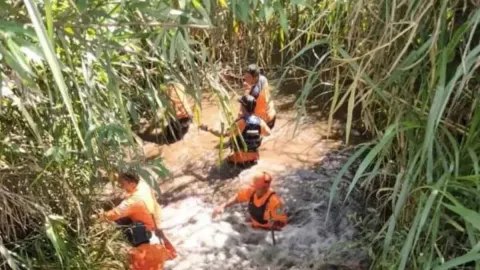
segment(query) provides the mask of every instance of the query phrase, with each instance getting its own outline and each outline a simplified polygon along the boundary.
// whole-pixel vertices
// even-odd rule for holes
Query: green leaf
[[[427,54],[432,45],[433,37],[431,37],[424,42],[420,48],[416,49],[409,53],[409,54],[395,69],[386,81],[386,82],[382,84],[383,88],[390,86],[393,82],[401,80],[402,77],[410,73],[404,72],[408,69],[410,69],[415,66],[413,64],[418,61]]]
[[[180,34],[176,31],[172,37],[171,36],[170,42],[170,46],[169,50],[170,52],[169,57],[169,61],[172,63],[176,62],[175,61],[175,54],[177,50],[175,45],[176,43],[177,35],[179,35]]]
[[[429,215],[434,202],[439,192],[439,189],[445,182],[449,175],[448,174],[444,174],[433,188],[425,204],[418,227],[414,242],[415,244],[418,240]]]
[[[359,74],[357,74],[353,82],[349,88],[348,93],[349,91],[349,97],[348,101],[347,114],[346,129],[345,133],[346,133],[345,143],[348,144],[350,139],[352,126],[353,117],[353,112],[355,105],[356,94],[357,84],[359,78]]]
[[[458,44],[469,29],[469,21],[465,23],[459,28],[455,31],[454,35],[451,39],[446,48],[449,61],[450,62],[452,61],[455,53],[456,47],[457,49]]]
[[[455,268],[457,266],[463,265],[469,262],[474,261],[479,261],[480,259],[480,253],[476,252],[474,253],[469,253],[448,261],[439,266],[436,267],[432,270],[446,270]]]
[[[446,215],[442,215],[442,216],[447,222],[448,223],[451,225],[460,232],[463,233],[465,233],[465,229],[456,221],[451,218],[450,216]]]
[[[107,60],[106,68],[108,80],[107,87],[111,92],[115,94],[116,102],[118,105],[120,112],[123,124],[127,135],[130,142],[134,143],[133,135],[131,131],[128,117],[124,104],[122,94],[119,87],[118,86],[117,79],[112,69],[109,56],[107,56],[106,62]]]
[[[222,8],[227,8],[228,7],[227,2],[227,0],[218,0],[219,3]]]
[[[185,9],[187,1],[188,0],[178,0],[179,8],[183,10],[184,9]]]
[[[454,160],[452,160],[452,162],[455,166],[454,167],[454,175],[457,176],[459,171],[460,163],[460,152],[457,140],[455,139],[453,135],[446,127],[442,126],[442,131],[443,129],[444,134],[446,134],[448,139],[450,143],[451,148],[453,148]]]
[[[208,14],[211,14],[211,0],[203,0],[203,3],[206,10]]]
[[[346,201],[350,194],[353,190],[356,184],[364,172],[381,151],[389,144],[398,131],[398,124],[395,124],[388,127],[380,141],[373,147],[364,159],[360,165],[349,187],[348,191],[346,195],[345,199]]]
[[[304,0],[291,0],[291,4],[294,5],[305,5],[306,1]]]
[[[331,188],[330,187],[329,202],[326,217],[326,222],[328,219],[332,204],[337,192],[338,186],[343,177],[347,171],[351,166],[371,145],[369,144],[365,144],[351,156],[341,169],[336,175],[333,181]]]
[[[20,98],[18,97],[14,94],[12,94],[11,97],[13,101],[13,104],[18,107],[21,113],[29,125],[30,129],[31,127],[32,132],[40,145],[43,145],[41,134],[38,128],[36,123],[33,119],[29,112],[28,112]]]
[[[34,77],[35,75],[29,65],[27,60],[26,60],[25,56],[21,51],[20,47],[11,39],[10,39],[8,40],[7,41],[7,46],[10,51],[17,62],[25,72],[29,74],[30,76]]]
[[[53,45],[51,44],[47,34],[40,15],[36,5],[32,0],[25,0],[24,2],[26,6],[34,27],[41,46],[46,58],[49,65],[52,70],[53,76],[60,92],[65,106],[66,106],[67,110],[78,137],[82,145],[85,146],[85,144],[75,115],[72,104],[65,81],[62,74],[60,65],[56,56],[53,49]]]
[[[53,21],[52,8],[52,4],[50,0],[44,0],[45,12],[45,17],[46,19],[48,36],[53,46],[54,46],[53,35]]]
[[[264,5],[264,14],[265,12],[264,16],[265,20],[267,23],[271,20],[274,15],[275,10],[274,8],[270,6]]]
[[[26,56],[28,61],[32,61],[37,64],[42,64],[45,59],[43,52],[42,53],[41,48],[34,44],[30,42],[20,38],[13,38],[13,39],[20,47],[20,51]]]
[[[480,213],[477,212],[464,207],[458,203],[456,206],[444,203],[443,205],[460,216],[466,221],[470,223],[478,230],[480,231]]]
[[[46,151],[44,155],[47,157],[52,157],[56,162],[60,164],[64,159],[66,155],[66,153],[62,148],[56,147],[51,147]]]
[[[56,252],[56,255],[62,265],[64,265],[66,259],[68,258],[67,253],[67,249],[65,244],[65,240],[63,236],[64,230],[64,226],[66,221],[62,217],[53,215],[46,216],[45,227],[45,231],[48,238],[52,244]]]
[[[0,21],[0,33],[2,33],[6,34],[10,36],[17,34],[18,34],[30,37],[30,38],[35,39],[37,38],[34,30],[31,26],[14,22],[6,21]]]
[[[1,236],[0,238],[0,254],[1,256],[7,264],[12,270],[16,270],[20,269],[17,263],[13,257],[12,255],[11,257],[10,251],[4,246]]]
[[[132,119],[134,124],[138,124],[140,118],[135,107],[135,104],[129,100],[127,102],[127,108]]]
[[[211,26],[210,17],[208,13],[199,1],[200,0],[192,0],[192,3],[196,10],[197,9],[199,11],[202,16],[203,21],[207,22],[209,26],[210,24]]]
[[[380,87],[376,84],[374,82],[368,74],[362,71],[361,75],[362,79],[371,87],[372,87],[379,96],[381,98],[385,100],[389,100],[388,97]],[[357,72],[361,71],[361,70],[358,64],[354,61],[350,59],[351,57],[343,48],[339,47],[337,48],[336,48],[341,55],[345,60],[347,60],[351,67],[355,72]]]
[[[244,23],[248,23],[249,21],[250,3],[250,1],[245,1],[241,0],[243,1],[236,2],[236,6],[238,11],[237,14],[237,15]]]
[[[397,217],[399,217],[404,205],[407,200],[412,185],[421,171],[420,168],[421,168],[418,164],[421,157],[421,151],[417,151],[414,157],[409,160],[408,170],[405,175],[401,178],[397,178],[397,181],[400,181],[401,189],[396,202],[394,206],[394,210],[388,221],[388,227],[387,232],[385,236],[383,247],[383,252],[382,256],[384,260],[390,246],[395,230]]]
[[[19,63],[13,54],[0,44],[0,54],[3,55],[3,58],[8,66],[17,73],[20,78],[21,78],[23,82],[30,86],[35,86],[35,83],[29,71],[25,69],[25,66],[21,63]]]
[[[284,32],[284,33],[288,33],[288,19],[285,12],[285,9],[280,2],[281,1],[276,1],[273,6],[275,10],[279,13],[280,24]],[[247,2],[246,0],[245,2]]]
[[[405,241],[400,253],[401,259],[399,267],[396,269],[401,270],[405,269],[410,252],[413,242],[417,227],[421,219],[421,217],[422,207],[417,207],[417,213],[410,228],[406,241]]]
[[[78,10],[83,13],[86,10],[88,6],[88,0],[77,0],[76,3]]]

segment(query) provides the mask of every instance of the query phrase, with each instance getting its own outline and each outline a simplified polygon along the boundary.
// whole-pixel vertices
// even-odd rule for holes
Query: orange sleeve
[[[241,203],[244,203],[249,201],[254,192],[254,188],[250,187],[246,187],[240,189],[237,194],[237,201]]]
[[[283,203],[281,201],[277,195],[276,194],[271,197],[267,206],[267,210],[264,215],[265,220],[269,220],[271,219],[275,221],[279,221],[285,225],[287,224],[287,217],[285,212]]]
[[[232,136],[236,136],[241,133],[242,133],[246,126],[246,123],[244,119],[241,119],[236,122],[236,125],[233,125],[231,131]]]
[[[261,120],[261,135],[268,136],[271,134],[271,130],[265,122],[266,121]]]
[[[133,200],[130,198],[121,202],[118,206],[111,210],[105,213],[105,215],[107,219],[112,221],[131,215]]]

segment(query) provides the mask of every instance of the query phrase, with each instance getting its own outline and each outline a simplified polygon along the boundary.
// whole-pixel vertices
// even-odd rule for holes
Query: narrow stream
[[[342,146],[342,141],[327,138],[327,121],[310,118],[303,119],[297,127],[295,113],[287,111],[281,113],[273,134],[261,147],[261,160],[258,165],[244,171],[230,167],[218,167],[218,138],[197,129],[193,126],[183,141],[167,146],[162,146],[162,156],[168,168],[172,170],[175,177],[162,183],[163,209],[162,226],[166,231],[179,252],[178,258],[166,264],[166,269],[177,270],[200,269],[365,269],[366,255],[364,250],[353,246],[359,238],[353,218],[362,214],[362,205],[357,196],[352,196],[344,205],[340,200],[335,200],[327,222],[326,217],[330,188],[334,177],[348,158],[349,154],[338,151]],[[257,170],[269,171],[274,177],[273,189],[278,193],[284,202],[290,219],[289,224],[283,231],[275,233],[276,245],[272,243],[271,232],[255,230],[248,225],[245,205],[228,209],[220,218],[212,219],[211,215],[216,204],[225,200],[235,194],[236,189],[250,182],[250,175]],[[220,115],[215,104],[206,102],[203,106],[203,115],[202,122],[214,126],[219,126]],[[346,187],[345,178],[341,186],[341,192]]]

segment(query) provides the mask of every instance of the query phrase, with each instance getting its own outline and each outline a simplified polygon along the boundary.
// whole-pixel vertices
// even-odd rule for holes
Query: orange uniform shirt
[[[276,111],[274,107],[274,103],[271,97],[270,88],[268,81],[265,76],[260,76],[259,81],[251,90],[249,94],[253,95],[256,99],[256,105],[254,114],[261,118],[266,122],[269,123],[273,120],[276,115]]]
[[[160,228],[161,213],[160,208],[155,198],[155,193],[148,184],[144,180],[140,180],[135,190],[130,194],[128,198],[123,201],[116,207],[106,213],[108,220],[114,220],[125,217],[128,217],[134,221],[138,221],[144,223],[149,230],[154,230],[155,227]]]
[[[136,190],[125,200],[119,205],[106,213],[106,217],[110,220],[114,221],[120,218],[129,217],[132,221],[136,221],[144,223],[147,229],[153,231],[160,225],[160,207],[156,201],[153,190],[142,179],[137,186]],[[164,263],[168,256],[168,252],[163,245],[157,244],[143,244],[137,247],[133,247],[130,252],[129,267],[130,270],[162,270]]]
[[[235,151],[230,157],[230,161],[231,161],[235,163],[241,163],[258,160],[260,156],[258,152],[253,152]],[[231,130],[231,136],[233,137],[238,135],[242,133],[246,127],[246,123],[244,119],[241,119],[236,122],[236,126],[234,126]],[[261,135],[266,136],[270,135],[271,132],[270,129],[265,122],[261,119],[260,118]]]
[[[167,92],[167,94],[171,102],[171,105],[174,111],[175,111],[175,115],[176,119],[183,119],[188,117],[192,114],[191,107],[187,98],[187,97],[184,86],[183,85],[178,83],[173,83],[173,87],[169,86]]]
[[[285,213],[283,204],[277,194],[273,194],[270,198],[266,206],[264,214],[264,219],[267,220],[279,221],[285,225],[287,224],[287,217]],[[265,203],[267,199],[273,191],[271,189],[265,194],[262,197],[258,198],[253,187],[246,187],[239,190],[237,194],[237,201],[241,203],[248,203],[253,195],[253,202],[255,206],[259,207]],[[253,227],[258,228],[270,229],[272,224],[261,224],[257,222],[253,219],[251,219],[252,225]]]

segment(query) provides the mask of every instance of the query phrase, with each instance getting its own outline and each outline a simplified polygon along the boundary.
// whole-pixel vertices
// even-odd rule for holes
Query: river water
[[[341,131],[337,133],[337,139],[328,138],[326,121],[310,118],[304,118],[298,123],[293,112],[280,112],[272,137],[264,141],[261,150],[261,160],[258,165],[246,170],[219,165],[218,138],[197,129],[193,126],[183,141],[167,146],[161,146],[162,158],[174,176],[162,182],[163,218],[163,227],[177,249],[179,255],[175,260],[167,262],[166,269],[176,270],[201,269],[365,269],[367,258],[365,250],[354,245],[359,239],[358,229],[353,225],[363,211],[360,196],[355,194],[344,203],[342,197],[352,173],[347,173],[340,186],[340,198],[335,198],[328,222],[326,218],[330,188],[334,177],[351,153],[342,150]],[[280,232],[275,233],[276,245],[273,245],[271,232],[255,230],[248,225],[245,205],[240,205],[227,210],[221,217],[212,220],[211,216],[214,206],[235,194],[236,189],[251,182],[251,174],[258,170],[269,171],[275,177],[272,187],[280,196],[286,207],[289,218],[289,225]],[[217,127],[221,117],[215,103],[206,102],[203,106],[202,122]],[[335,123],[334,129],[340,130],[339,124]]]

